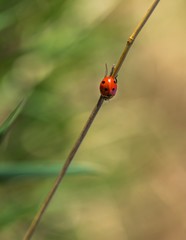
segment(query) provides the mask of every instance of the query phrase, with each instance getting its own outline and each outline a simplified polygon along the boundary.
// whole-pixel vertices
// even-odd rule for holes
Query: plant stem
[[[147,11],[146,13],[133,32],[128,39],[126,45],[120,58],[114,69],[112,76],[115,77],[116,77],[126,57],[128,53],[130,48],[138,35],[141,30],[156,7],[160,0],[155,0]]]
[[[31,238],[36,228],[39,223],[42,216],[49,204],[56,191],[64,176],[74,156],[79,148],[89,129],[96,116],[104,101],[104,99],[101,95],[96,105],[86,123],[79,137],[75,143],[71,151],[68,156],[64,165],[51,190],[48,195],[43,204],[36,215],[35,216],[24,237],[23,239],[26,240],[32,239]]]
[[[63,178],[68,168],[76,153],[80,146],[88,131],[96,116],[104,101],[104,99],[101,95],[97,103],[83,129],[79,137],[75,143],[71,151],[68,156],[66,161],[60,173],[47,197],[38,212],[35,216],[24,237],[23,240],[30,240],[35,230],[41,219],[41,218],[48,206],[57,189]],[[127,54],[135,39],[141,30],[152,13],[160,0],[155,0],[145,15],[129,38],[128,38],[126,46],[112,74],[114,78],[118,73],[127,55]]]

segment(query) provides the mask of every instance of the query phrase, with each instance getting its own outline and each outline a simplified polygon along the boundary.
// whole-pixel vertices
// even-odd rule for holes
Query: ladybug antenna
[[[106,62],[105,65],[105,78],[108,74],[108,67]]]
[[[112,76],[114,72],[115,68],[115,64],[114,63],[111,69],[110,76]]]

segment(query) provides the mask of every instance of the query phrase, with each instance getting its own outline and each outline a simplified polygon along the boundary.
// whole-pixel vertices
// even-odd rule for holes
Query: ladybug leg
[[[111,77],[113,73],[115,68],[115,64],[114,63],[111,69],[110,75]]]
[[[105,78],[108,74],[108,67],[106,62],[105,65]]]

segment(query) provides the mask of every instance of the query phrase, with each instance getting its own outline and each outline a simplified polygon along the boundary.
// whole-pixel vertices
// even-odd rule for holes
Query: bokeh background
[[[186,148],[185,144],[186,136],[186,81],[185,14],[186,2],[182,0],[175,1],[161,1],[149,21],[136,40],[119,74],[118,93],[113,100],[105,102],[72,164],[71,172],[65,178],[45,214],[33,238],[37,240],[48,239],[83,240],[87,239],[128,240],[167,240],[186,240]],[[100,1],[70,0],[32,0],[1,0],[0,5],[0,122],[3,123],[21,100],[25,98],[25,106],[6,136],[1,142],[0,151],[1,180],[0,185],[0,240],[21,239],[32,219],[51,187],[60,168],[95,104],[99,96],[98,86],[105,72],[105,62],[110,66],[117,61],[129,36],[153,0],[104,0]],[[19,170],[26,174],[21,177],[12,177]],[[29,170],[33,173],[26,176]]]

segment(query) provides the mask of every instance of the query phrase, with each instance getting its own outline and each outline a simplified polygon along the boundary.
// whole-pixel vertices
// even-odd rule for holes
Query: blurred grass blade
[[[22,179],[22,178],[33,177],[54,177],[58,175],[60,171],[61,167],[61,165],[55,165],[49,166],[43,165],[28,165],[16,164],[18,165],[12,164],[14,165],[1,165],[0,168],[0,180],[10,180],[13,178],[18,177]],[[77,165],[75,166],[71,166],[68,171],[67,174],[74,175],[94,175],[98,173],[98,169],[97,171],[93,166]]]
[[[16,107],[10,114],[7,118],[2,124],[0,127],[0,144],[1,142],[4,138],[6,134],[21,112],[25,103],[25,99],[22,99]]]

